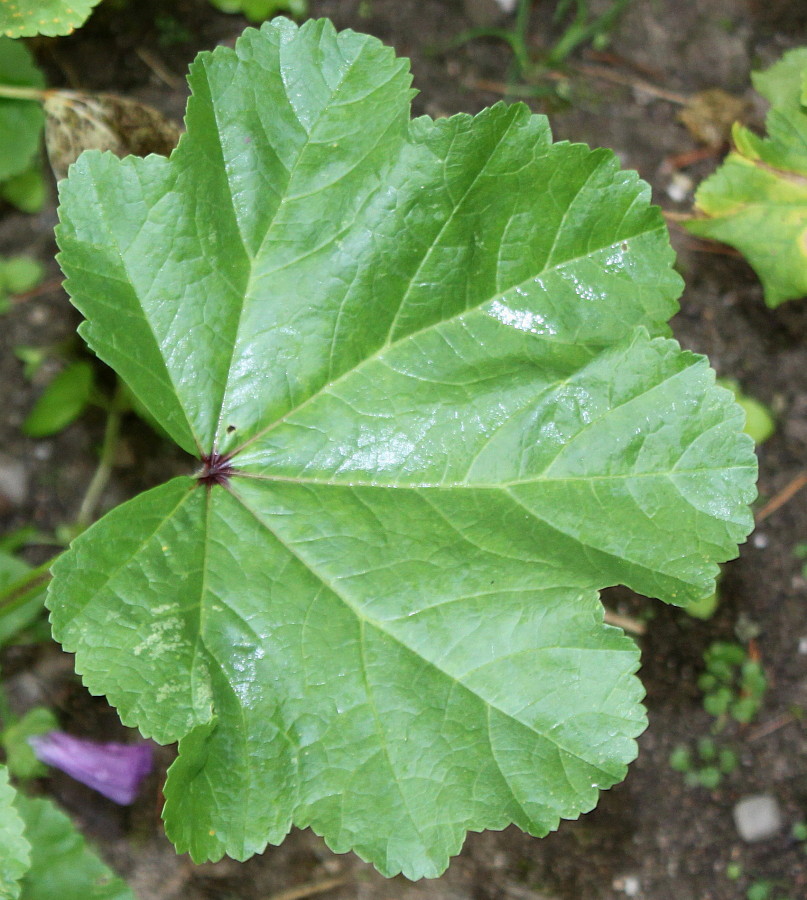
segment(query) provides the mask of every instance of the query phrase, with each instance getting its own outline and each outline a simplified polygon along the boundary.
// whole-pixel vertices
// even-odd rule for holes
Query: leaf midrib
[[[610,777],[615,777],[615,773],[610,772],[563,745],[534,726],[522,721],[509,712],[502,709],[476,692],[449,673],[440,668],[438,664],[405,643],[396,635],[385,628],[383,623],[373,618],[353,602],[348,595],[339,591],[336,585],[306,561],[302,555],[263,520],[255,509],[230,487],[229,492],[255,520],[263,530],[267,532],[295,559],[327,589],[348,608],[358,621],[370,626],[407,651],[420,659],[429,667],[451,682],[460,686],[488,708],[492,709],[519,726],[542,738],[552,745],[585,764]],[[614,653],[631,652],[627,648],[623,651],[613,650]],[[570,783],[569,788],[577,795],[575,787]],[[587,648],[568,648],[585,650]]]
[[[267,223],[257,251],[253,254],[249,251],[236,210],[226,166],[222,161],[225,173],[235,228],[240,236],[245,254],[249,262],[249,276],[240,307],[228,364],[226,368],[227,373],[215,426],[212,437],[214,441],[221,430],[226,402],[230,392],[230,378],[242,328],[244,312],[252,295],[255,278],[255,261],[260,258],[279,215],[285,204],[299,199],[297,195],[289,195],[287,192],[306,152],[314,142],[312,137],[324,115],[330,111],[332,102],[366,51],[369,41],[365,41],[350,63],[340,74],[339,82],[331,89],[328,101],[323,104],[310,128],[305,127],[288,95],[284,82],[283,87],[289,106],[306,137],[299,150],[291,168],[284,167],[287,175],[278,204],[271,218]],[[219,141],[219,148],[224,161],[224,153],[221,141],[222,131],[217,127],[216,134]],[[213,102],[212,109],[218,125],[217,107]],[[387,132],[379,136],[379,142]],[[381,86],[376,86],[373,91],[379,90]],[[396,69],[391,78],[398,73]],[[375,144],[368,153],[375,149]]]
[[[345,381],[365,366],[382,357],[391,350],[417,338],[433,329],[472,314],[480,313],[484,307],[497,300],[502,299],[519,288],[540,278],[611,248],[625,241],[635,239],[663,231],[665,227],[661,222],[656,227],[644,230],[590,250],[585,253],[547,268],[489,297],[483,299],[475,306],[466,308],[446,318],[429,324],[390,343],[380,345],[375,351],[335,378],[325,383],[304,400],[238,446],[228,454],[228,458],[234,459],[247,448],[263,438],[338,384]],[[549,343],[600,348],[601,345],[595,342],[588,344],[578,341],[560,341],[546,335],[532,335],[535,339]],[[645,327],[641,322],[636,327]]]

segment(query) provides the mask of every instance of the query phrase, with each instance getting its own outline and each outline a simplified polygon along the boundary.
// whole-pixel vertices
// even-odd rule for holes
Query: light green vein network
[[[756,464],[739,408],[702,358],[682,351],[667,335],[680,287],[662,218],[635,173],[621,172],[612,152],[552,141],[547,122],[518,104],[443,120],[411,119],[408,65],[376,40],[312,20],[300,28],[278,19],[193,63],[186,133],[170,160],[85,154],[61,186],[60,260],[89,345],[119,373],[177,444],[199,459],[227,453],[236,473],[207,488],[190,475],[161,485],[113,511],[78,539],[55,567],[49,599],[55,636],[73,653],[89,690],[107,695],[125,721],[161,742],[181,742],[166,785],[165,827],[176,846],[198,860],[248,856],[282,840],[292,825],[313,827],[337,853],[352,849],[387,875],[437,876],[470,831],[516,824],[537,836],[595,806],[599,792],[623,778],[645,720],[636,645],[604,620],[598,590],[617,583],[679,605],[702,597],[750,529]]]

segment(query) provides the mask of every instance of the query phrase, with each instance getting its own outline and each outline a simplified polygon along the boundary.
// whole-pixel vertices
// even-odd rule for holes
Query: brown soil
[[[385,881],[352,856],[336,857],[313,834],[296,832],[280,847],[242,865],[231,861],[197,867],[176,856],[160,829],[158,777],[132,810],[123,811],[58,774],[40,784],[65,807],[145,900],[264,898],[314,881],[330,899],[491,898],[587,900],[633,896],[650,900],[731,900],[743,897],[750,882],[767,877],[780,882],[779,898],[807,898],[807,855],[790,836],[791,824],[807,818],[807,631],[806,586],[792,547],[807,540],[807,489],[764,521],[724,576],[719,613],[708,622],[616,592],[611,599],[626,612],[654,615],[641,642],[650,726],[640,741],[640,755],[623,784],[604,794],[597,810],[540,841],[515,831],[472,835],[444,877],[432,882]],[[666,92],[683,95],[715,86],[751,97],[749,73],[807,39],[802,3],[728,0],[636,0],[612,35],[607,57],[578,52],[564,89],[571,103],[549,110],[556,136],[613,148],[653,186],[657,202],[672,212],[690,209],[691,194],[676,204],[668,191],[677,177],[667,159],[698,148],[677,117],[679,105],[636,85],[647,81]],[[672,230],[687,288],[672,328],[685,346],[707,354],[720,375],[732,377],[778,413],[777,433],[759,450],[761,498],[770,498],[807,467],[807,302],[790,302],[774,312],[764,306],[758,281],[743,260],[714,250]],[[106,0],[85,27],[68,39],[33,42],[50,84],[116,92],[154,104],[179,120],[185,102],[184,71],[196,51],[233,40],[245,22],[213,12],[205,0],[117,2]],[[46,530],[73,519],[93,469],[104,420],[91,413],[53,439],[30,441],[18,429],[52,367],[30,385],[12,351],[18,345],[50,346],[72,339],[78,319],[56,283],[18,305],[3,319],[1,369],[5,455],[24,462],[29,478],[28,498],[14,509],[2,509],[4,530],[32,523]],[[416,87],[415,114],[474,112],[496,101],[512,60],[503,44],[481,40],[447,50],[455,36],[470,25],[461,0],[311,0],[312,14],[330,16],[339,25],[375,34],[412,59]],[[753,726],[728,728],[726,739],[740,752],[741,766],[715,791],[689,787],[667,762],[675,744],[708,734],[712,721],[703,710],[697,683],[704,648],[716,639],[733,640],[739,622],[758,626],[756,645],[771,685],[761,714]],[[47,701],[70,730],[104,738],[123,731],[113,711],[84,692],[59,648],[46,644],[6,651],[2,666],[18,708]],[[105,509],[190,465],[133,418],[125,427],[125,453],[102,503]],[[0,210],[0,253],[34,253],[47,263],[50,279],[59,279],[54,257],[55,198],[37,217]],[[779,836],[751,846],[739,840],[731,808],[741,796],[765,792],[779,799],[786,823]],[[538,4],[533,31],[537,50],[548,38],[548,20]],[[682,171],[696,183],[718,163],[714,155]],[[743,867],[739,882],[726,877],[730,861]],[[599,76],[606,67],[634,86]],[[163,769],[171,762],[171,749],[161,751]],[[344,885],[328,887],[328,879],[344,877]]]

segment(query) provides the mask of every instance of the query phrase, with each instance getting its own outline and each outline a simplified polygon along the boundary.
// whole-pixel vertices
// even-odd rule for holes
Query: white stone
[[[733,816],[738,833],[743,840],[750,843],[762,841],[771,838],[781,830],[783,824],[781,810],[775,797],[768,794],[761,794],[746,797],[740,800],[733,809]]]
[[[623,892],[629,897],[634,897],[638,896],[641,889],[640,881],[638,877],[632,875],[624,876],[623,885]]]
[[[28,487],[28,475],[26,467],[23,463],[4,454],[0,454],[0,494],[13,505],[21,505],[26,499]]]

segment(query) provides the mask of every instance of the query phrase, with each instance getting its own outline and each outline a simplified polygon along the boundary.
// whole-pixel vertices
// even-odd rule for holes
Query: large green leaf
[[[14,900],[20,896],[20,881],[30,865],[30,846],[24,835],[24,824],[14,805],[17,794],[8,782],[8,771],[5,765],[0,764],[0,900]]]
[[[122,900],[135,900],[134,895],[125,883],[115,875],[87,844],[70,819],[49,800],[29,798],[19,794],[14,803],[24,821],[26,836],[31,845],[31,866],[22,881],[20,900]]]
[[[315,828],[337,852],[353,848],[387,874],[437,875],[470,829],[501,828],[511,821],[539,836],[595,804],[599,790],[621,780],[645,722],[634,642],[603,622],[598,588],[618,583],[683,604],[712,591],[717,562],[733,556],[749,528],[756,464],[740,411],[705,363],[664,337],[680,286],[661,217],[635,173],[620,172],[612,152],[552,142],[547,123],[520,105],[442,120],[410,119],[408,67],[376,40],[318,22],[275,21],[194,63],[186,133],[170,160],[84,154],[61,187],[60,257],[88,344],[119,373],[172,438],[204,462],[197,477],[177,478],[120,507],[80,537],[56,566],[49,600],[55,636],[72,652],[90,690],[106,693],[126,722],[181,749],[166,786],[165,826],[178,848],[199,859],[249,855],[282,838],[292,823]]]
[[[0,98],[0,181],[4,181],[28,169],[39,146],[44,119],[44,115],[40,104],[34,100]],[[6,37],[0,37],[0,85],[40,88],[44,86],[44,78],[25,45]],[[3,8],[0,0],[0,17]]]
[[[804,94],[807,77],[807,47],[789,52],[770,69],[753,77],[755,87],[772,104],[767,119],[768,138],[762,138],[740,125],[734,125],[733,136],[736,150],[730,153],[722,167],[698,188],[696,206],[706,217],[687,221],[688,229],[698,235],[722,241],[740,250],[756,271],[764,287],[766,303],[773,308],[788,300],[807,296],[807,105]]]
[[[10,38],[26,37],[40,34],[48,36],[67,35],[86,20],[100,0],[0,0],[0,32]]]

